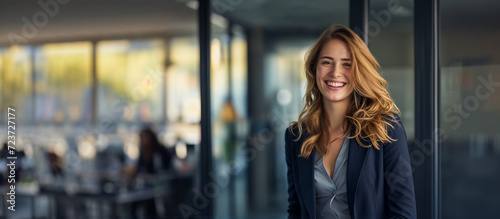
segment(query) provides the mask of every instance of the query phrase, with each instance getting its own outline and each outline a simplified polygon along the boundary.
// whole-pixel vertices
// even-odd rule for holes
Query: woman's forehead
[[[349,49],[346,44],[346,43],[341,40],[337,39],[332,39],[325,43],[321,49],[320,54],[320,58],[324,56],[329,57],[335,59],[349,59],[351,56]]]

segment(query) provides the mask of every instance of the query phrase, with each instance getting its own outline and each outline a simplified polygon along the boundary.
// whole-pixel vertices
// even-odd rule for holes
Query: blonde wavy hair
[[[355,138],[360,146],[365,147],[374,147],[379,151],[381,144],[396,141],[388,135],[388,127],[393,127],[390,122],[396,120],[395,114],[400,114],[399,110],[392,100],[387,90],[387,81],[378,73],[377,69],[382,69],[365,44],[353,31],[346,27],[341,25],[336,25],[325,30],[306,55],[305,69],[307,81],[306,93],[304,97],[305,104],[297,121],[291,123],[289,129],[293,133],[293,127],[297,127],[299,132],[297,139],[294,141],[298,141],[305,132],[309,133],[309,138],[304,141],[301,150],[300,157],[309,157],[314,147],[322,156],[328,151],[327,146],[329,142],[329,135],[327,126],[326,115],[323,111],[322,95],[316,84],[316,68],[321,50],[325,44],[331,40],[336,39],[342,40],[347,46],[351,55],[351,82],[354,86],[352,94],[351,103],[347,111],[344,123],[347,127],[342,135],[332,141],[348,136],[354,128],[354,135],[348,138]],[[363,145],[362,140],[372,143],[370,145]]]

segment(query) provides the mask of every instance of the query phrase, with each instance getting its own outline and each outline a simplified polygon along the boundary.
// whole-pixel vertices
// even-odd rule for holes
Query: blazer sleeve
[[[301,209],[297,194],[297,193],[293,178],[293,162],[296,158],[297,155],[294,153],[292,141],[292,136],[288,128],[285,132],[285,144],[286,158],[287,170],[288,192],[288,206],[287,210],[289,219],[294,218],[300,218],[301,214]]]
[[[406,133],[402,124],[397,115],[396,119],[399,121],[391,124],[395,127],[391,128],[389,127],[388,133],[395,141],[387,144],[383,146],[384,157],[383,161],[385,178],[384,183],[386,202],[389,212],[389,218],[417,218],[414,188],[414,184],[411,165],[408,148]]]

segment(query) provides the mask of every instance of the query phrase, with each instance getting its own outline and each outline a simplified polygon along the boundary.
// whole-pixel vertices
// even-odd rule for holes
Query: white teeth
[[[327,84],[328,86],[335,87],[342,87],[346,84],[342,83],[337,83],[328,81]]]

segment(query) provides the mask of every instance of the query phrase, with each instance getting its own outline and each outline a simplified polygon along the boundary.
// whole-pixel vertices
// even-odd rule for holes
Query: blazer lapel
[[[300,188],[300,192],[308,212],[312,219],[316,218],[316,200],[314,184],[314,157],[317,150],[313,149],[309,158],[298,157],[297,163],[298,167]],[[361,147],[355,139],[350,139],[347,169],[347,191],[349,210],[352,218],[354,216],[353,209],[355,196],[358,183],[359,175],[363,166],[368,148]],[[310,136],[306,135],[296,142],[296,150],[297,157],[300,153],[300,151],[303,141]],[[368,142],[362,141],[363,144],[368,145]],[[350,136],[354,136],[354,131],[352,131]]]
[[[359,176],[360,173],[363,166],[368,148],[363,148],[365,147],[360,146],[355,138],[350,139],[349,145],[349,149],[347,169],[347,189],[348,205],[350,206],[349,210],[352,218],[354,216],[353,212],[354,203],[354,199],[356,194]],[[362,141],[363,145],[368,145],[368,142]],[[354,129],[351,133],[352,137],[354,134]]]
[[[300,188],[300,192],[303,200],[305,204],[307,210],[312,219],[315,219],[316,207],[314,184],[314,157],[317,150],[313,149],[308,159],[299,156],[297,162],[298,167]],[[302,144],[304,140],[308,138],[308,136],[304,136],[301,141],[297,141],[297,155],[299,155]]]

